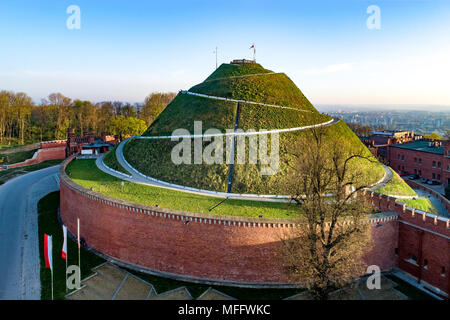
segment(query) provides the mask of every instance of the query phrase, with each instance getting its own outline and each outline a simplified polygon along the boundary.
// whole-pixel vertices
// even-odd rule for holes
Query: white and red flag
[[[50,268],[52,272],[53,269],[52,254],[52,236],[50,236],[46,234],[44,234],[44,250],[45,266],[46,268]]]
[[[251,48],[255,49],[254,43],[249,49],[253,49]]]
[[[62,258],[66,260],[67,258],[67,227],[64,225],[62,226],[63,230],[63,241],[62,254]]]
[[[78,248],[80,248],[81,247],[80,242],[80,220],[78,216],[77,218],[77,234]]]

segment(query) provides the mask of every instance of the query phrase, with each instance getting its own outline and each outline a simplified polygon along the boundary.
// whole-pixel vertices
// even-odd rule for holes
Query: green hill
[[[245,130],[254,129],[282,129],[300,127],[331,121],[331,117],[319,113],[297,87],[285,74],[272,72],[257,64],[223,64],[203,82],[191,88],[189,92],[277,105],[297,109],[295,110],[245,103],[240,104],[238,128]],[[124,154],[127,161],[138,170],[146,175],[172,183],[204,189],[226,192],[229,172],[229,166],[223,157],[223,164],[174,164],[171,159],[172,148],[179,143],[168,139],[132,139],[125,145]],[[149,136],[170,135],[175,129],[184,128],[193,134],[194,121],[202,121],[203,132],[210,128],[216,128],[223,132],[227,129],[233,129],[236,117],[237,102],[220,100],[179,93],[151,125],[145,134]],[[259,161],[255,164],[234,164],[232,192],[241,193],[280,194],[282,187],[283,177],[289,174],[289,165],[292,160],[289,150],[303,131],[279,133],[279,171],[274,175],[262,176],[260,170],[264,165]],[[326,135],[347,150],[363,148],[370,155],[357,136],[341,121],[325,128]],[[384,169],[380,163],[361,162],[354,165],[363,168],[364,175],[360,179],[365,183],[374,183],[383,177]],[[203,145],[203,149],[211,143],[206,141]],[[194,154],[193,142],[190,155]]]

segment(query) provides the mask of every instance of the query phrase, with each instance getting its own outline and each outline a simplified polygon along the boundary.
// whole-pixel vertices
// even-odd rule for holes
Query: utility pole
[[[212,53],[215,53],[216,57],[216,70],[218,66],[217,53],[218,55],[218,49],[216,45],[215,51]]]

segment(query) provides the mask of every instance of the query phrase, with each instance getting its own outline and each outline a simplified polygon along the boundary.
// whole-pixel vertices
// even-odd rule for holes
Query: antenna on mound
[[[256,49],[254,44],[252,44],[252,46],[248,49],[253,49],[254,53],[253,54],[253,61],[256,62]]]
[[[215,51],[212,52],[215,53],[216,57],[216,70],[218,66],[217,53],[218,55],[218,49],[216,45]]]

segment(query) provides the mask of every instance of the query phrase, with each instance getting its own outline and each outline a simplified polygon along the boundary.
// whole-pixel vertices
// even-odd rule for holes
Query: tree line
[[[90,101],[77,99],[73,100],[60,93],[53,93],[36,105],[26,93],[2,90],[0,94],[0,144],[9,144],[13,143],[22,144],[39,141],[66,139],[69,124],[77,135],[82,135],[85,131],[100,135],[102,131],[112,135],[117,134],[121,136],[142,134],[145,130],[164,109],[171,100],[175,97],[176,93],[168,93],[154,92],[146,97],[144,103],[138,104],[131,104],[118,101],[109,101],[94,103]]]

